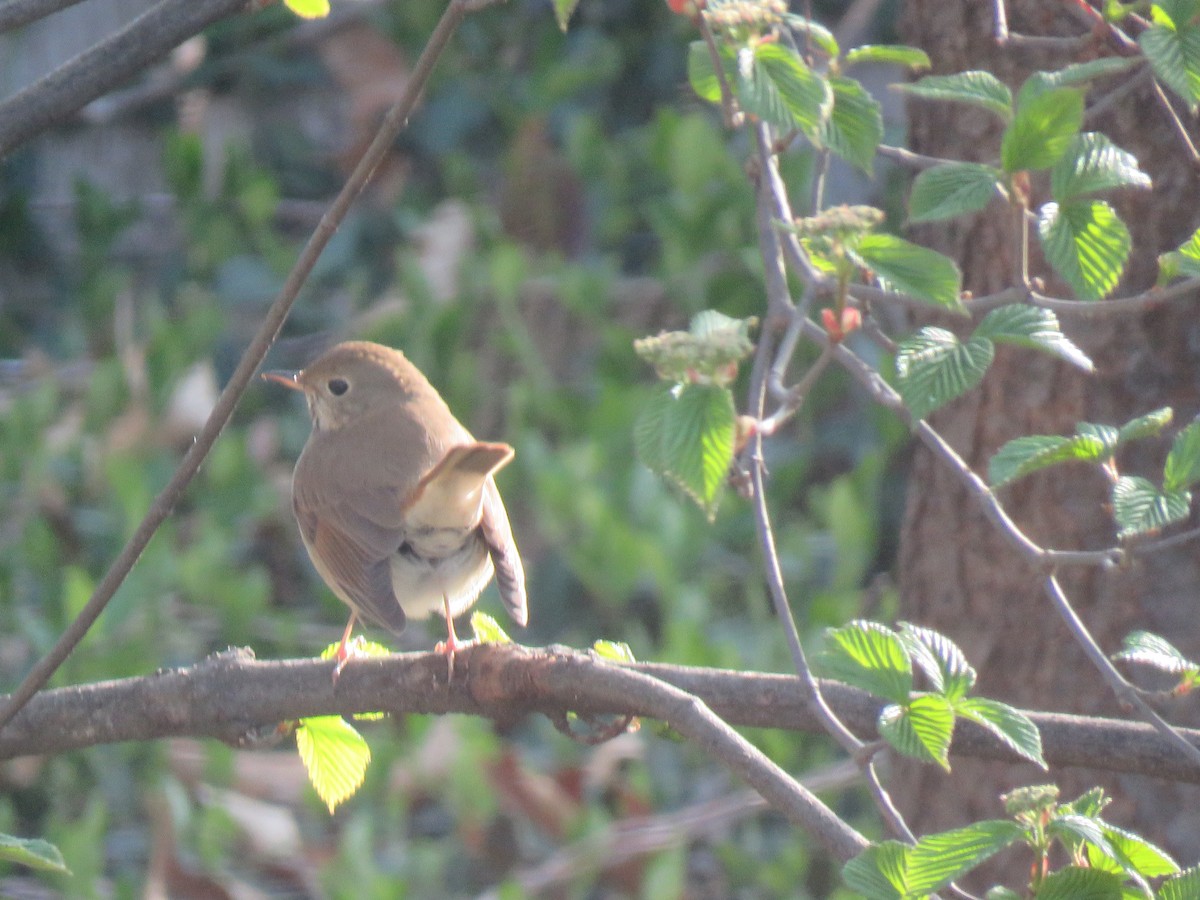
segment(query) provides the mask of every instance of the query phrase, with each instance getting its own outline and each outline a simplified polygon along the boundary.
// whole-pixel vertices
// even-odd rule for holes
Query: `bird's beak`
[[[282,370],[268,370],[261,373],[260,377],[265,380],[274,381],[292,390],[303,391],[303,387],[298,380],[300,373],[299,371]]]

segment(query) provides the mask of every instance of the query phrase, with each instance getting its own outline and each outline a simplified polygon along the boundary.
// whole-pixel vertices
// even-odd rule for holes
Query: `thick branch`
[[[595,715],[629,713],[673,722],[677,714],[649,691],[656,680],[699,698],[711,711],[732,725],[820,732],[822,728],[805,703],[795,676],[652,664],[616,666],[564,648],[535,649],[486,645],[465,649],[457,659],[455,682],[445,684],[445,658],[432,654],[404,654],[352,662],[334,688],[331,677],[332,663],[313,660],[255,661],[249,651],[225,653],[193,667],[141,677],[46,691],[33,699],[0,734],[0,758],[57,752],[106,743],[189,735],[215,738],[238,746],[253,743],[256,735],[273,733],[278,722],[310,716],[379,710],[397,714],[472,714],[508,723],[535,711],[561,718],[566,711]],[[1078,766],[1200,784],[1200,773],[1149,725],[1102,718],[1027,712],[1042,732],[1044,756],[1053,767]],[[863,739],[873,739],[881,702],[838,683],[822,681],[822,693],[839,717]],[[1012,752],[980,728],[963,722],[954,734],[955,755],[1017,762]],[[1200,731],[1179,729],[1191,742],[1200,746]]]
[[[0,158],[30,138],[70,115],[87,103],[128,80],[188,38],[210,25],[243,9],[247,0],[162,0],[125,27],[27,87],[0,103]]]

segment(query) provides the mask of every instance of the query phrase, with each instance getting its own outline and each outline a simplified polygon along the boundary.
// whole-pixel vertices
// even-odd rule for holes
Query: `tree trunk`
[[[944,632],[959,642],[980,675],[978,693],[1029,708],[1122,716],[1099,673],[1088,663],[1044,593],[1042,579],[1015,553],[946,466],[918,447],[912,467],[899,566],[902,617]],[[1078,421],[1117,424],[1162,406],[1174,406],[1176,425],[1185,423],[1198,412],[1200,332],[1191,302],[1181,299],[1145,315],[1089,319],[1063,317],[1063,328],[1097,363],[1092,377],[1040,354],[1002,349],[982,386],[936,415],[933,423],[978,473],[986,473],[987,460],[1006,440],[1025,434],[1070,433]],[[988,765],[952,759],[953,775],[944,776],[932,766],[903,765],[892,787],[916,832],[925,833],[1004,815],[997,795],[1017,785],[1055,781],[1068,800],[1090,785],[1103,783],[1115,799],[1109,817],[1135,828],[1190,862],[1200,857],[1200,794],[1193,789],[1078,770],[1043,773],[1033,767]],[[1196,226],[1196,177],[1166,116],[1145,86],[1085,127],[1105,132],[1120,146],[1134,153],[1154,181],[1154,192],[1123,191],[1116,204],[1133,234],[1134,250],[1119,295],[1152,285],[1157,254],[1179,245]],[[1060,573],[1069,597],[1105,652],[1114,652],[1133,627],[1157,631],[1194,658],[1200,650],[1200,556],[1194,544],[1148,556],[1124,571],[1066,570]],[[1016,90],[1029,72],[1083,60],[996,46],[990,4],[971,0],[908,0],[900,24],[904,40],[929,52],[936,74],[987,68]],[[1046,547],[1095,550],[1116,543],[1105,479],[1096,467],[1068,464],[1001,489],[1000,499],[1026,533]],[[1012,218],[998,201],[978,216],[916,231],[915,238],[955,258],[964,272],[964,287],[979,295],[1010,285],[1015,265]],[[914,100],[911,104],[911,146],[918,152],[957,160],[998,160],[1002,125],[995,116],[965,106]],[[1043,0],[1007,2],[1010,27],[1016,33],[1078,35],[1084,31],[1078,20]],[[1157,479],[1169,442],[1164,438],[1120,454],[1121,471]],[[1034,266],[1054,295],[1071,296],[1049,273],[1034,249]],[[1034,204],[1046,201],[1046,185],[1034,178]],[[1168,717],[1178,721],[1185,711],[1171,708]]]

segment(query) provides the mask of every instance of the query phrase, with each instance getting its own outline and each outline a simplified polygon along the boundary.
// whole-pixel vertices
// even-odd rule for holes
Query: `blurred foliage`
[[[515,2],[470,18],[451,46],[422,107],[396,148],[406,174],[398,199],[369,195],[341,228],[305,290],[269,365],[299,365],[330,341],[352,336],[401,346],[479,436],[511,442],[519,452],[499,479],[529,571],[531,626],[515,640],[589,647],[598,638],[626,642],[637,659],[788,672],[789,662],[760,577],[753,521],[744,502],[728,500],[715,523],[634,460],[633,421],[654,390],[653,372],[633,354],[633,339],[678,327],[706,307],[736,318],[762,314],[763,296],[742,147],[683,94],[687,26],[655,0],[583,4],[563,36],[546,4]],[[319,142],[272,143],[253,131],[225,149],[148,120],[158,132],[172,212],[158,255],[138,250],[143,204],[115,199],[82,179],[75,191],[73,244],[65,249],[42,233],[15,156],[0,173],[0,664],[0,675],[14,685],[78,610],[177,463],[298,251],[305,229],[281,222],[281,200],[326,199],[342,178]],[[361,725],[373,753],[365,788],[332,818],[306,784],[294,746],[254,753],[187,741],[103,748],[0,766],[0,830],[55,841],[73,873],[56,884],[68,896],[137,896],[152,876],[254,884],[270,896],[425,897],[474,893],[633,816],[681,809],[738,787],[701,753],[651,728],[597,751],[574,745],[536,718],[500,734],[487,721],[414,718]],[[314,654],[336,636],[345,612],[311,570],[292,523],[288,484],[309,423],[296,399],[255,383],[184,499],[55,683],[89,682],[191,664],[229,646],[250,645],[262,659]],[[821,380],[798,422],[766,445],[780,553],[798,617],[806,633],[861,613],[864,588],[888,568],[899,495],[888,460],[904,433],[834,373]],[[836,872],[776,815],[753,813],[708,836],[612,869],[583,868],[572,896],[678,896],[684,884],[738,897],[835,896]],[[302,106],[329,84],[315,56],[275,41],[292,23],[277,8],[217,26],[195,83],[225,101]],[[464,203],[471,243],[453,259],[457,288],[446,298],[432,281],[424,229],[451,198]],[[390,4],[370,21],[413,60],[440,9],[436,4]],[[824,742],[792,733],[750,734],[785,770],[799,772],[827,758]],[[785,176],[802,185],[810,163],[802,155],[785,160]],[[434,639],[417,624],[398,649],[428,648]],[[833,805],[851,817],[864,807],[852,792]],[[528,227],[558,215],[549,235]]]

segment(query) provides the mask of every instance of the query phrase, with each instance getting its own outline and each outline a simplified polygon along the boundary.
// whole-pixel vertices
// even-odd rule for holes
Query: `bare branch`
[[[0,102],[0,159],[27,140],[75,112],[87,103],[128,80],[151,63],[165,56],[171,49],[215,22],[241,11],[247,0],[162,0],[126,26],[32,84]]]
[[[79,3],[82,0],[8,0],[0,4],[0,34],[13,30]]]
[[[644,696],[646,682],[661,682],[701,699],[707,708],[731,725],[821,733],[825,730],[805,700],[796,676],[645,663],[621,667],[566,648],[526,648],[515,645],[483,645],[465,649],[457,660],[455,681],[445,684],[445,659],[433,653],[410,653],[354,661],[334,687],[331,676],[332,663],[317,660],[255,661],[249,651],[229,651],[191,667],[140,677],[51,690],[38,695],[0,735],[0,759],[33,754],[48,754],[108,743],[185,736],[214,738],[237,746],[255,742],[255,735],[274,732],[277,723],[311,716],[383,711],[393,714],[469,714],[509,723],[531,713],[635,714],[655,719],[670,706]],[[1148,776],[1187,783],[1200,783],[1200,772],[1147,723],[1026,711],[1042,733],[1044,758],[1054,767],[1080,767]],[[821,680],[821,693],[848,727],[873,740],[883,702],[842,684]],[[951,756],[1021,762],[1013,751],[981,727],[961,721],[955,732]],[[1200,730],[1178,729],[1191,742],[1200,746]],[[639,676],[636,681],[620,680],[621,673]]]

